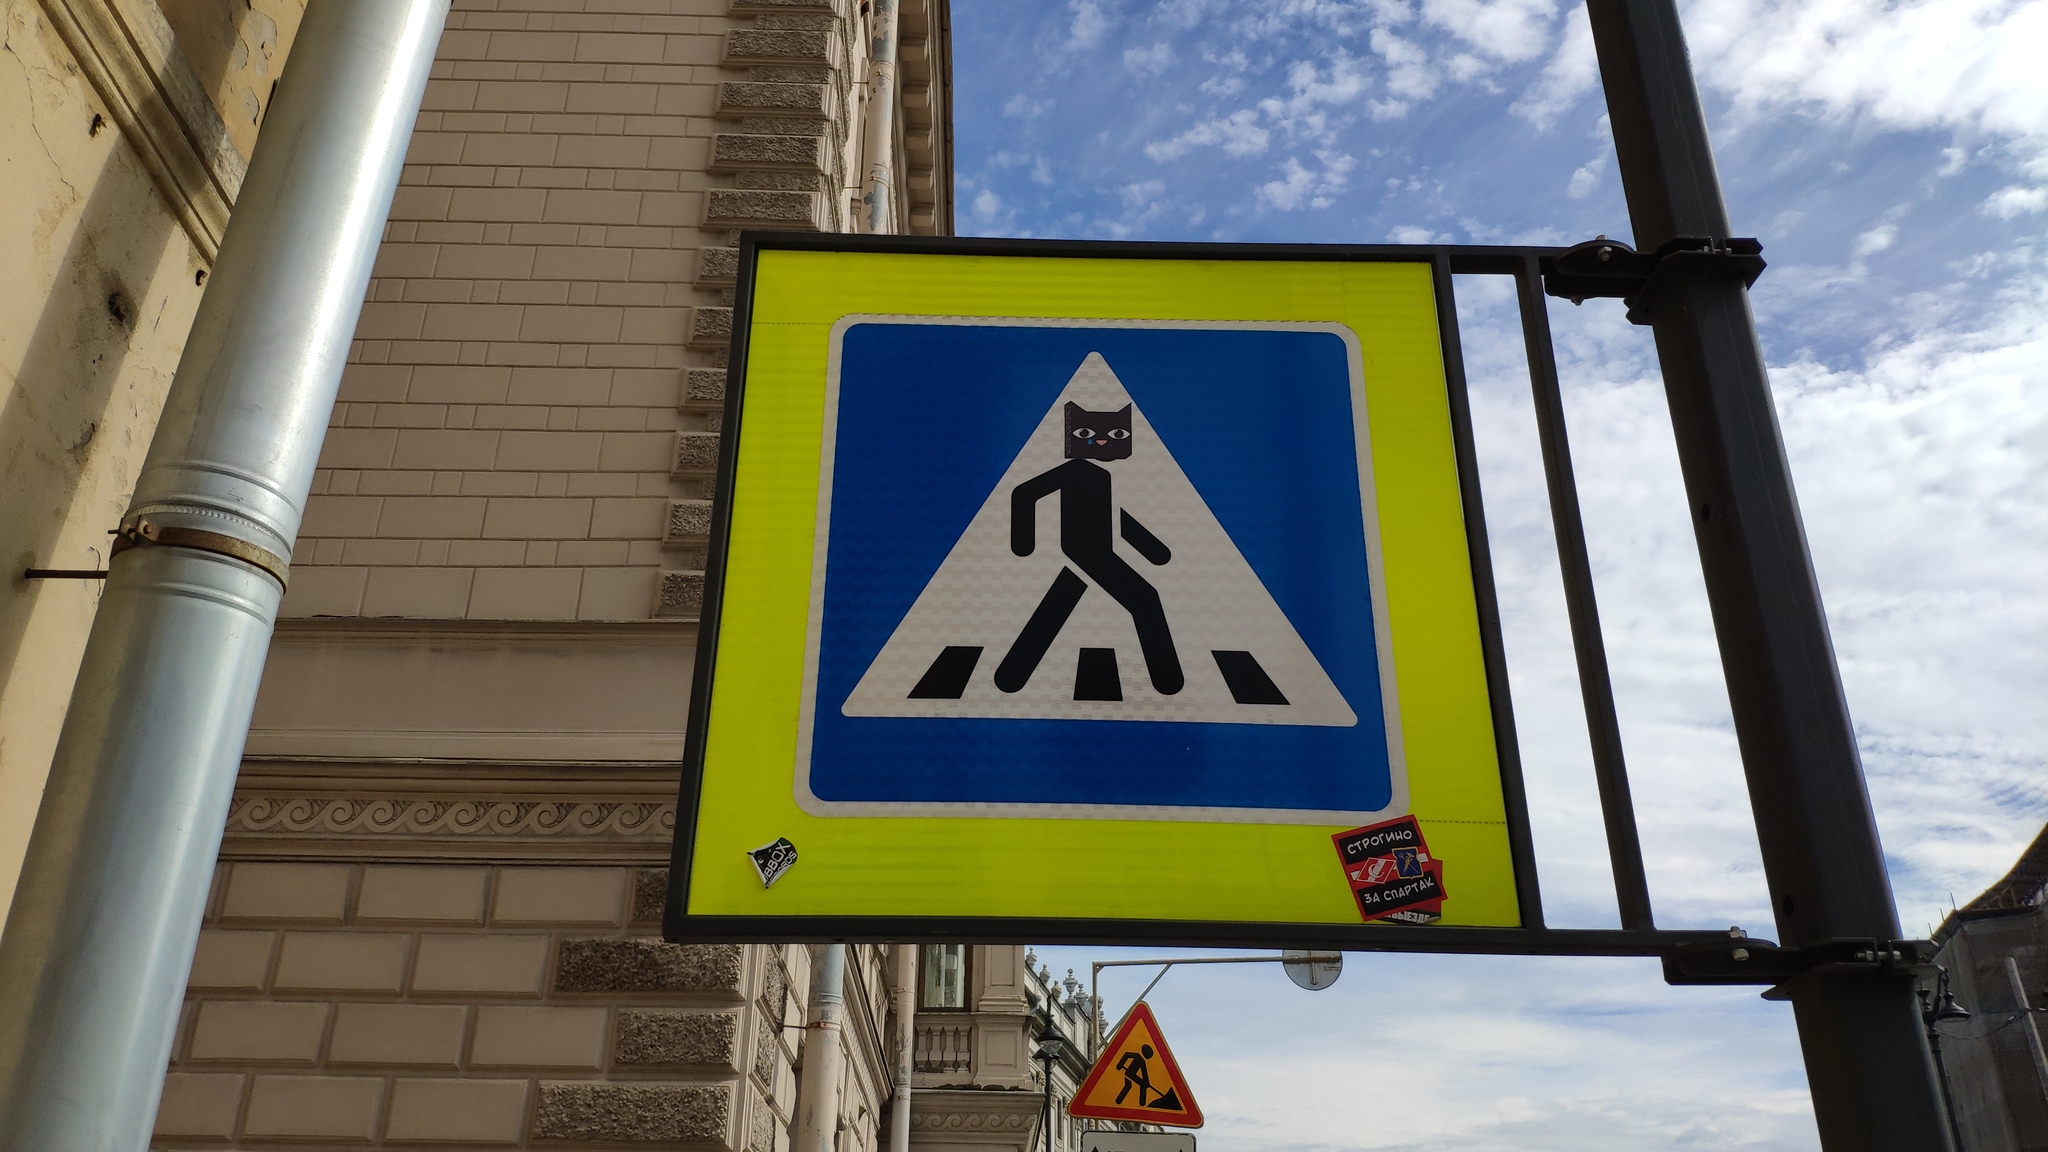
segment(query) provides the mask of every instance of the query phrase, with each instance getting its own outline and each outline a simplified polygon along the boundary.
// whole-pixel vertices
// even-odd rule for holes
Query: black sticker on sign
[[[1431,868],[1418,877],[1399,879],[1384,884],[1354,887],[1354,893],[1364,918],[1368,920],[1386,917],[1393,913],[1446,898],[1437,870]]]
[[[1349,869],[1370,859],[1392,855],[1396,849],[1419,850],[1426,847],[1416,818],[1409,816],[1332,836],[1341,858]]]
[[[797,860],[797,852],[792,842],[786,838],[779,838],[774,841],[746,853],[756,869],[765,888],[773,885]]]

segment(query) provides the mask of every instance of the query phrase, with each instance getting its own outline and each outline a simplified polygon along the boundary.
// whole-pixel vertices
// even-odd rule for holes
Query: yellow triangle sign
[[[1141,1000],[1126,1017],[1075,1094],[1068,1110],[1073,1117],[1136,1121],[1186,1128],[1201,1128],[1204,1119],[1149,1007]]]

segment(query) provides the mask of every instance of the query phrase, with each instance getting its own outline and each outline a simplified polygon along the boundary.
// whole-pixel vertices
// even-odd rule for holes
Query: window
[[[921,1004],[926,1009],[966,1009],[966,945],[958,944],[924,945],[922,951],[923,974]]]

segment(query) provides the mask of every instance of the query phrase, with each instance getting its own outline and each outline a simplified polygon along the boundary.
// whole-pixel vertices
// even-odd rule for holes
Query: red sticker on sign
[[[1407,816],[1339,833],[1332,837],[1349,884],[1364,920],[1427,924],[1441,918],[1442,901],[1447,897],[1442,878],[1442,863],[1431,854],[1415,817]]]

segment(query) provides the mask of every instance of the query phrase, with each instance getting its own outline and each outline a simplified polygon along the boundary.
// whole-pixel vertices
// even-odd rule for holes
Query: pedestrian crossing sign
[[[668,923],[672,938],[791,938],[973,921],[1367,925],[1328,844],[1343,830],[1413,816],[1446,877],[1441,923],[1501,927],[1519,923],[1496,723],[1499,678],[1486,653],[1468,440],[1448,386],[1436,277],[1426,260],[1161,259],[1067,245],[982,251],[856,238],[758,238],[744,248]],[[779,841],[794,861],[768,886],[747,854]]]
[[[1148,1005],[1140,1000],[1125,1017],[1071,1099],[1068,1110],[1072,1117],[1143,1122],[1183,1128],[1200,1128],[1203,1123],[1203,1115]]]

